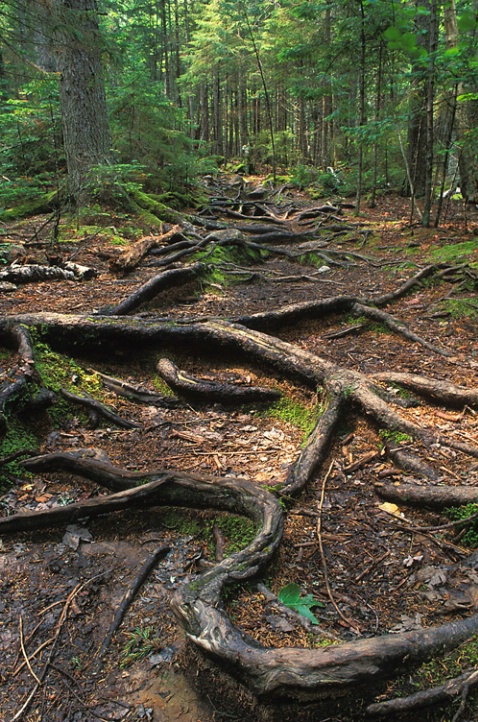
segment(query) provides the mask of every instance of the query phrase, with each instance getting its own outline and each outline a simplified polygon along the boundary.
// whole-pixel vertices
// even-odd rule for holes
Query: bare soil
[[[170,597],[182,582],[198,573],[204,560],[214,560],[219,545],[233,541],[220,527],[215,514],[158,509],[141,512],[123,512],[66,529],[5,536],[0,541],[0,721],[16,720],[47,659],[50,671],[22,718],[28,722],[88,722],[95,720],[153,720],[157,722],[224,722],[231,719],[275,719],[275,713],[256,706],[241,687],[228,687],[218,669],[191,651],[169,608]],[[339,429],[325,465],[315,482],[288,507],[283,545],[266,578],[232,589],[225,603],[236,625],[248,635],[269,646],[321,646],[334,641],[427,627],[477,610],[478,576],[449,573],[445,581],[434,579],[434,572],[469,555],[456,526],[438,532],[417,530],[451,521],[441,514],[408,508],[386,509],[372,486],[378,480],[418,480],[395,466],[385,454],[375,427],[351,413],[347,425]],[[113,463],[139,472],[163,466],[218,475],[239,474],[269,486],[283,481],[304,440],[304,430],[256,405],[237,409],[193,404],[173,410],[138,405],[104,390],[104,398],[122,416],[141,423],[140,429],[119,429],[106,423],[91,428],[80,412],[56,428],[43,418],[39,431],[39,452],[95,447],[104,450]],[[478,215],[460,206],[448,208],[448,218],[439,230],[410,226],[406,200],[387,196],[357,219],[348,211],[345,217],[357,230],[345,240],[337,237],[329,248],[356,251],[371,260],[350,259],[309,281],[273,282],[274,278],[314,272],[318,269],[271,257],[256,267],[260,275],[253,282],[198,291],[192,284],[161,294],[143,313],[167,318],[234,317],[337,294],[370,295],[391,291],[431,259],[432,251],[476,238]],[[387,309],[422,337],[454,352],[448,359],[373,325],[332,339],[328,336],[356,323],[339,315],[289,326],[276,335],[346,367],[366,373],[394,370],[421,373],[471,388],[478,386],[478,348],[477,293],[458,282],[425,283]],[[31,245],[31,254],[58,252],[98,271],[95,280],[38,282],[0,296],[1,314],[49,311],[84,313],[118,303],[158,272],[147,259],[124,279],[110,272],[110,259],[119,253],[106,233],[91,240]],[[64,473],[18,478],[0,498],[3,516],[94,497],[100,491],[94,484]],[[177,365],[203,378],[276,387],[303,407],[312,409],[318,398],[308,389],[231,358],[214,356],[206,349],[193,357],[186,348],[174,355]],[[104,358],[99,348],[76,363],[157,391],[156,357],[133,348]],[[460,441],[478,444],[477,411],[422,404],[402,411],[408,418]],[[95,657],[122,599],[154,547],[171,547],[142,587],[102,660]],[[314,609],[321,633],[288,615],[274,600],[267,599],[262,585],[275,594],[291,581],[324,605]],[[478,481],[478,462],[455,450],[415,448],[449,480],[474,486]],[[3,228],[4,242],[30,238],[42,218]],[[333,708],[324,714],[301,707],[294,719],[354,720],[353,712],[334,717]],[[451,315],[445,301],[465,298],[472,314]],[[339,616],[326,586],[325,569],[334,601],[343,613]],[[0,371],[8,376],[9,358],[5,354]],[[465,262],[478,261],[478,249]],[[320,515],[322,550],[317,539]]]

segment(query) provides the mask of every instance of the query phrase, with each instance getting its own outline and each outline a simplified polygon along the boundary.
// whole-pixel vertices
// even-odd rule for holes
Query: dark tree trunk
[[[57,68],[60,74],[60,99],[68,177],[68,188],[71,199],[77,206],[86,197],[88,174],[94,166],[109,162],[111,155],[111,139],[108,121],[101,61],[101,49],[96,0],[57,0],[50,5],[51,14],[50,19],[53,28]]]
[[[412,66],[412,77],[410,89],[410,97],[408,131],[408,147],[407,160],[409,175],[404,185],[405,195],[409,195],[422,198],[425,194],[425,183],[427,164],[427,108],[422,99],[427,98],[428,88],[428,79],[421,66],[415,62]],[[427,15],[418,13],[418,7],[429,9],[429,2],[425,0],[416,0],[417,12],[415,20],[416,33],[418,44],[423,46],[428,52],[428,27],[429,19]]]

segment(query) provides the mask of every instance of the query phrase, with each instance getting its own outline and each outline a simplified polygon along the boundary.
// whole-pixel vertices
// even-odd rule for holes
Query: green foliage
[[[312,594],[302,595],[299,585],[292,582],[280,589],[278,595],[278,599],[287,607],[300,614],[305,617],[314,624],[319,624],[318,620],[311,611],[312,608],[317,607],[324,607],[325,605],[319,601],[315,600]]]
[[[94,166],[90,170],[86,180],[86,190],[92,201],[96,200],[107,201],[116,200],[121,197],[122,193],[130,194],[141,190],[147,176],[144,167],[136,162],[131,163],[120,163]]]
[[[474,636],[468,641],[458,647],[442,657],[424,663],[417,671],[412,678],[414,686],[422,688],[434,687],[443,684],[446,680],[455,678],[468,669],[472,669],[478,665],[478,637]]]
[[[132,632],[128,633],[128,640],[123,649],[120,667],[123,669],[129,666],[136,661],[144,658],[156,651],[161,650],[161,644],[159,639],[154,636],[154,628],[150,626],[145,627],[136,627]]]
[[[256,535],[256,526],[251,520],[245,517],[230,515],[222,515],[215,518],[209,527],[212,531],[212,526],[217,526],[224,535],[227,541],[224,550],[224,554],[226,557],[243,549],[252,542]]]
[[[398,444],[405,443],[412,441],[412,437],[406,433],[395,430],[385,429],[381,429],[379,432],[379,437],[386,441],[391,441]]]
[[[162,515],[162,523],[167,529],[172,529],[181,534],[194,536],[205,543],[212,553],[214,549],[214,543],[213,528],[216,527],[222,531],[226,541],[223,555],[228,556],[243,549],[252,542],[256,534],[256,526],[251,520],[245,517],[230,514],[206,515],[199,515],[195,512],[189,512],[185,510],[168,509]]]
[[[467,520],[472,516],[478,514],[478,504],[468,504],[460,507],[451,507],[444,512],[447,517],[455,521],[463,520],[464,524],[468,529],[461,539],[461,544],[468,547],[474,548],[478,547],[478,517],[468,522]],[[460,524],[457,528],[461,528]]]
[[[184,206],[186,200],[192,202],[199,189],[197,182],[198,175],[216,170],[214,159],[205,153],[206,149],[200,144],[195,146],[185,131],[186,123],[181,110],[166,97],[163,85],[150,79],[145,71],[128,69],[123,72],[121,84],[112,86],[109,93],[114,144],[120,161],[119,167],[141,169],[141,184],[147,192],[167,193],[167,204]],[[131,182],[136,183],[138,179],[133,177]]]

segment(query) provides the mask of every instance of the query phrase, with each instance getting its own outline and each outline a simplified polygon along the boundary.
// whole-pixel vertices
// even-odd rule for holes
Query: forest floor
[[[238,692],[228,695],[213,664],[203,665],[195,660],[169,607],[170,597],[183,581],[196,575],[202,561],[249,542],[251,530],[245,524],[211,512],[154,509],[124,512],[61,529],[1,536],[0,543],[0,721],[89,722],[95,720],[153,720],[157,722],[221,722],[245,719]],[[287,510],[282,548],[263,579],[235,587],[225,600],[234,623],[248,635],[271,647],[318,647],[337,641],[416,629],[441,623],[478,607],[478,575],[472,571],[468,580],[439,571],[471,553],[463,543],[464,531],[452,526],[438,533],[417,530],[451,521],[441,513],[384,505],[372,486],[378,480],[407,480],[408,475],[393,465],[373,424],[352,415],[335,436],[325,468]],[[64,418],[60,424],[38,422],[35,432],[40,453],[85,448],[101,448],[114,464],[141,472],[164,466],[222,476],[236,473],[262,484],[280,484],[296,458],[317,404],[317,396],[309,389],[229,357],[205,353],[192,357],[187,347],[173,356],[179,367],[203,378],[278,387],[289,400],[288,405],[230,407],[193,405],[170,409],[141,406],[104,389],[101,396],[122,416],[140,423],[140,428],[121,429],[104,422],[95,427],[81,412]],[[346,210],[342,217],[354,231],[334,238],[328,248],[362,254],[317,275],[317,268],[273,256],[248,269],[258,271],[252,282],[223,287],[187,285],[161,293],[144,313],[166,318],[234,317],[337,294],[371,295],[392,291],[426,264],[445,260],[466,265],[478,263],[478,211],[451,204],[439,230],[410,226],[408,201],[389,195],[359,217]],[[279,337],[346,367],[366,373],[394,370],[421,373],[471,388],[478,387],[478,295],[464,283],[426,282],[395,302],[390,312],[424,338],[453,352],[446,358],[379,327],[338,315],[289,325]],[[27,251],[34,258],[57,253],[97,270],[97,278],[87,281],[56,280],[26,284],[0,296],[0,313],[15,314],[43,311],[84,314],[121,301],[158,272],[148,257],[125,278],[111,272],[111,259],[123,250],[117,238],[126,237],[130,220],[110,216],[92,235],[61,232],[61,244],[34,238]],[[0,492],[2,515],[47,508],[97,496],[97,485],[66,473],[18,476],[11,487]],[[133,348],[105,359],[97,348],[86,358],[74,358],[82,372],[96,371],[157,391],[156,355]],[[459,440],[478,443],[478,414],[471,409],[447,410],[430,404],[407,409],[407,417]],[[100,662],[95,657],[122,599],[154,547],[171,547],[149,576]],[[291,616],[269,595],[294,582],[324,606],[313,607],[321,632]],[[437,449],[423,452],[447,478],[472,484],[478,482],[478,463],[457,451]],[[3,242],[20,243],[32,238],[44,217],[2,226]],[[437,683],[438,671],[431,666],[397,689],[396,694],[407,694],[420,683]],[[55,640],[48,674],[24,714],[19,714]],[[3,350],[0,371],[7,376],[11,357]],[[296,192],[293,199],[304,207],[317,203]],[[440,663],[445,673],[460,667],[457,659]],[[313,720],[354,719],[329,714],[310,716]],[[338,616],[323,575],[327,568],[330,590],[343,615]]]

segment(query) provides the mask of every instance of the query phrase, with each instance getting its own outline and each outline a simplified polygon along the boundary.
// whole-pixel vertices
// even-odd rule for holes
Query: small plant
[[[160,649],[160,643],[158,639],[153,636],[153,627],[149,626],[144,628],[138,627],[128,634],[129,638],[123,650],[122,660],[119,666],[123,669],[140,659],[144,658],[150,654]]]
[[[467,547],[474,548],[478,547],[478,518],[471,519],[469,518],[478,515],[478,505],[470,503],[459,507],[452,507],[445,510],[444,513],[447,517],[455,521],[463,520],[463,526],[468,526],[468,529],[461,539],[461,544]],[[462,528],[460,524],[458,528]]]
[[[478,304],[475,299],[470,298],[450,299],[446,299],[440,304],[444,311],[448,313],[453,319],[466,318],[471,319],[478,318]]]
[[[407,443],[413,440],[412,439],[411,436],[405,433],[396,430],[382,429],[379,433],[379,437],[385,441],[389,441],[393,442],[397,444]]]
[[[80,671],[83,669],[83,664],[81,660],[78,656],[75,656],[71,658],[71,662],[70,662],[73,669]]]
[[[310,609],[314,607],[324,607],[324,604],[314,599],[313,595],[307,594],[302,596],[300,588],[298,584],[292,582],[280,589],[278,595],[278,599],[287,607],[300,614],[305,617],[314,624],[319,624],[319,622]]]

